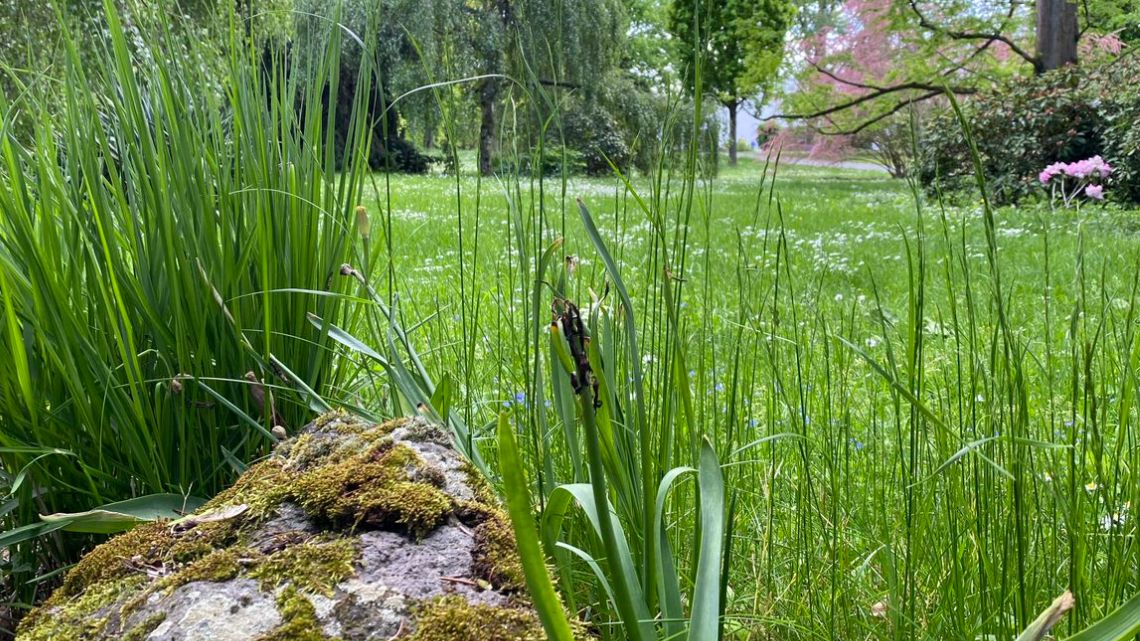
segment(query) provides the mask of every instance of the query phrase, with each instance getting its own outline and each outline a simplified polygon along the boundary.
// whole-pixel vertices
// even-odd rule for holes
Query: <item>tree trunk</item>
[[[1036,0],[1036,51],[1039,72],[1057,69],[1069,64],[1077,64],[1077,44],[1079,33],[1077,5],[1069,0]]]
[[[729,160],[730,166],[735,167],[737,164],[737,114],[740,101],[734,100],[726,103],[729,113]]]
[[[480,126],[478,164],[480,173],[485,176],[491,175],[493,171],[492,157],[495,125],[495,105],[498,87],[497,79],[490,78],[484,80],[479,95],[481,114],[481,122]]]
[[[425,129],[423,144],[426,150],[432,150],[435,145],[435,130],[433,126],[429,124]]]

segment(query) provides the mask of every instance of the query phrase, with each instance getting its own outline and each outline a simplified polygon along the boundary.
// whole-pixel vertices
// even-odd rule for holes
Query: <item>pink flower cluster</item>
[[[1094,178],[1104,178],[1111,174],[1114,169],[1098,155],[1087,159],[1070,163],[1054,163],[1046,167],[1039,175],[1041,184],[1047,184],[1056,176],[1061,175],[1079,179]]]
[[[1083,189],[1085,196],[1097,200],[1103,200],[1103,185],[1091,183],[1091,181],[1105,178],[1113,173],[1113,169],[1101,156],[1097,155],[1090,158],[1070,163],[1054,163],[1044,168],[1039,175],[1039,180],[1043,185],[1047,185],[1056,177],[1077,179],[1079,185],[1083,182],[1088,182]],[[1064,198],[1069,203],[1069,195]]]

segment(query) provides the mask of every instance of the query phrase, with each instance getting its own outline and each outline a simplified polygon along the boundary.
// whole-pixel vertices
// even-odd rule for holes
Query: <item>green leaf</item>
[[[9,547],[44,535],[61,529],[66,523],[52,523],[38,522],[11,529],[0,534],[0,549],[5,549]]]
[[[966,444],[945,461],[921,482],[924,482],[936,476],[962,458],[972,452],[974,452],[983,445],[992,441],[1000,437],[995,435],[973,441]],[[994,467],[997,472],[1008,479],[1013,480],[1013,475],[991,459],[978,452],[978,455]]]
[[[106,505],[95,509],[77,513],[59,513],[48,515],[41,515],[41,520],[48,525],[58,524],[63,531],[102,534],[116,533],[128,530],[139,524],[159,520],[179,518],[201,506],[205,500],[174,494],[153,494]]]
[[[712,641],[720,638],[720,605],[722,555],[724,542],[724,483],[719,461],[707,437],[702,444],[699,468],[701,522],[700,551],[694,585],[693,603],[689,636],[690,641]]]
[[[1125,603],[1108,615],[1075,635],[1069,637],[1064,641],[1124,641],[1140,634],[1140,593],[1136,593]]]
[[[500,413],[498,421],[498,433],[500,465],[503,475],[508,512],[514,529],[518,550],[530,596],[548,637],[552,641],[573,641],[573,634],[550,577],[531,513],[531,502],[528,482],[512,429],[505,413]]]
[[[627,633],[630,638],[653,639],[651,618],[640,586],[636,580],[636,567],[623,529],[611,506],[606,505],[614,536],[614,558],[607,559],[607,565],[612,568],[620,567],[614,589],[617,599],[628,599],[627,606],[635,613],[635,617],[628,622],[637,628]],[[553,490],[547,500],[547,506],[542,516],[542,531],[546,541],[553,545],[560,535],[563,521],[575,503],[582,509],[597,536],[602,539],[603,528],[590,483],[560,485]],[[616,600],[614,606],[621,607]]]
[[[655,538],[650,541],[656,543],[655,557],[658,563],[657,580],[657,587],[662,609],[664,628],[668,637],[679,639],[684,632],[683,621],[684,617],[680,584],[671,548],[664,523],[665,503],[669,491],[674,483],[686,474],[696,472],[692,467],[677,467],[667,472],[659,485],[655,503],[654,519],[655,523]]]
[[[450,415],[452,403],[452,376],[445,371],[431,396],[430,404],[442,418]]]
[[[313,313],[307,313],[306,315],[310,323],[317,329],[323,332],[327,331],[330,338],[344,346],[354,351],[373,359],[386,368],[388,367],[387,359],[368,345],[345,330],[331,323],[327,322]]]

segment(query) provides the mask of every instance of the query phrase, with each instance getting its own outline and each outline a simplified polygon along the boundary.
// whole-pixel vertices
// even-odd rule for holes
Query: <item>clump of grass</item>
[[[335,275],[352,254],[354,200],[360,186],[363,146],[351,144],[337,173],[321,94],[335,94],[340,32],[330,23],[325,56],[300,69],[263,61],[260,44],[248,41],[234,15],[230,34],[215,43],[184,42],[164,25],[128,36],[111,2],[104,4],[107,37],[83,40],[95,50],[83,50],[61,16],[62,78],[49,97],[31,91],[16,104],[0,96],[0,115],[20,112],[33,120],[31,141],[5,129],[0,137],[0,288],[2,294],[0,348],[10,358],[0,375],[0,458],[9,501],[2,517],[7,528],[38,523],[38,514],[77,512],[121,499],[156,493],[212,495],[275,441],[270,432],[280,421],[299,429],[317,398],[288,390],[324,390],[340,384],[328,337],[307,322],[306,311],[337,320],[342,312],[343,281]],[[6,566],[20,581],[73,560],[86,539],[58,535],[9,547]],[[168,47],[197,52],[199,56],[165,56]],[[371,74],[364,64],[361,81],[366,87]],[[361,138],[356,130],[342,133],[352,141]],[[196,64],[203,57],[219,65]],[[4,537],[8,545],[25,537]]]

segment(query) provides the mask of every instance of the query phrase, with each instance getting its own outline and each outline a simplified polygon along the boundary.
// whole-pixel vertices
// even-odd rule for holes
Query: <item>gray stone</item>
[[[149,641],[252,641],[276,628],[281,622],[281,617],[276,608],[273,596],[262,592],[256,582],[248,579],[236,579],[224,582],[192,582],[178,588],[168,596],[148,600],[146,607],[132,618],[135,623],[145,619],[151,612],[165,612],[165,620],[146,637]]]
[[[271,460],[249,470],[237,484],[193,516],[175,524],[153,524],[107,542],[76,565],[52,599],[25,618],[17,640],[60,639],[178,641],[257,641],[271,635],[277,640],[301,633],[348,641],[384,641],[416,631],[425,611],[460,611],[459,624],[505,640],[540,636],[538,621],[521,590],[521,572],[512,542],[486,532],[509,532],[509,523],[470,466],[450,447],[447,434],[421,417],[376,426],[336,413],[317,420],[294,438],[280,444]],[[359,505],[357,516],[344,510]]]

